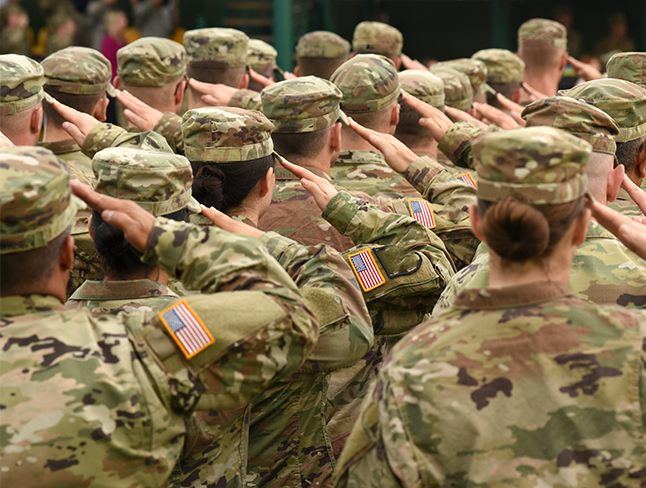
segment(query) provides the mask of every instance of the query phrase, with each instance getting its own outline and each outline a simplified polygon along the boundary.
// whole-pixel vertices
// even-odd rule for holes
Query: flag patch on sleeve
[[[188,304],[185,300],[181,300],[159,314],[160,319],[172,337],[179,346],[187,358],[191,358],[215,342],[214,338],[201,320]]]
[[[412,217],[427,228],[432,229],[436,226],[435,219],[431,208],[429,202],[422,200],[408,200],[408,204],[410,212]]]
[[[367,292],[382,285],[386,282],[376,264],[370,249],[366,249],[362,251],[351,255],[349,257],[350,264],[354,271],[364,291]]]
[[[461,181],[467,185],[477,188],[477,184],[471,175],[472,174],[466,173],[462,173],[464,174],[456,175],[456,179],[460,180]]]

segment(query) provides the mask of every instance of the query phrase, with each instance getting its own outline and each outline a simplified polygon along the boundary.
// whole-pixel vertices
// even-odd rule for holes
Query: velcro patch
[[[370,249],[365,249],[365,250],[349,255],[348,257],[350,264],[358,279],[364,292],[369,291],[383,285],[385,281],[377,265]]]
[[[192,309],[185,300],[181,300],[163,311],[158,316],[172,337],[179,346],[187,358],[191,358],[209,346],[215,343],[215,339],[198,316]]]
[[[407,203],[412,217],[427,228],[432,230],[436,225],[435,219],[431,208],[429,203],[425,200],[408,200]]]
[[[471,175],[472,174],[466,173],[462,173],[464,174],[456,175],[456,179],[460,180],[461,181],[467,185],[477,188],[477,184]]]

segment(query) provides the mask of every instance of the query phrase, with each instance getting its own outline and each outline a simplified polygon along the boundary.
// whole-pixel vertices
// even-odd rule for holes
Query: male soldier
[[[248,44],[247,53],[247,65],[256,72],[273,81],[276,81],[275,74],[277,72],[282,74],[282,70],[276,65],[277,50],[269,44],[259,39],[250,39]],[[253,80],[249,80],[249,89],[260,92],[264,86]]]
[[[183,101],[186,84],[186,51],[182,45],[171,40],[154,37],[145,37],[137,40],[118,50],[117,54],[118,74],[114,81],[115,87],[128,92],[151,107],[163,113],[169,112],[179,113]]]
[[[390,59],[394,64],[397,72],[400,68],[402,63],[401,57],[403,46],[403,35],[399,30],[389,25],[379,22],[364,21],[358,24],[355,28],[352,43],[352,52],[353,56],[360,54],[376,54],[384,56]]]
[[[473,113],[472,108],[474,91],[470,81],[467,75],[449,67],[443,66],[437,67],[434,65],[430,71],[435,75],[442,79],[444,85],[445,99],[445,105],[466,112]]]
[[[583,299],[600,304],[614,303],[628,307],[637,308],[646,308],[646,267],[641,259],[622,245],[615,237],[595,222],[591,220],[585,242],[578,248],[574,257],[569,283],[570,288]],[[615,199],[623,178],[623,166],[614,167],[615,137],[622,132],[613,119],[604,112],[585,102],[566,97],[550,97],[533,103],[526,107],[522,115],[527,120],[527,126],[552,126],[568,131],[590,142],[593,147],[593,153],[586,170],[589,192],[599,203],[606,205]],[[434,315],[449,307],[462,289],[488,285],[488,255],[479,251],[470,269],[457,274],[438,302]],[[465,123],[459,123],[452,128],[440,142],[440,147],[444,145],[469,147],[465,139],[473,140],[482,130],[477,128],[470,132]]]
[[[177,302],[160,314],[140,313],[95,319],[85,310],[66,310],[62,305],[73,256],[73,239],[68,232],[79,203],[71,196],[69,178],[63,162],[45,148],[6,148],[1,155],[0,264],[3,366],[2,373],[3,407],[0,485],[30,487],[57,485],[164,487],[184,445],[185,418],[196,409],[231,410],[247,403],[253,395],[271,386],[276,379],[295,372],[317,338],[317,327],[294,284],[257,240],[224,232],[217,228],[199,229],[189,224],[154,217],[136,205],[97,194],[77,183],[77,190],[107,222],[121,229],[130,243],[144,255],[144,261],[183,278],[187,286],[200,288],[205,294]]]
[[[525,68],[525,63],[517,56],[513,52],[503,49],[486,49],[476,52],[471,59],[481,60],[487,65],[487,84],[493,91],[487,93],[487,103],[504,111],[507,111],[498,101],[495,94],[500,93],[509,99],[517,103],[520,101],[522,76]]]
[[[16,2],[5,4],[0,10],[0,20],[2,32],[0,34],[0,48],[2,54],[18,54],[26,56],[30,55],[28,37],[29,17],[26,11]]]
[[[311,75],[328,80],[337,68],[348,59],[350,52],[350,43],[336,34],[328,31],[314,31],[301,36],[295,50],[296,62],[296,66],[293,73],[297,76],[307,76]]]
[[[619,127],[619,133],[616,138],[617,144],[616,154],[618,163],[624,166],[626,175],[638,186],[642,185],[646,172],[646,97],[646,89],[632,83],[628,81],[608,78],[586,82],[562,93],[565,96],[582,99],[603,111],[613,118]],[[622,188],[617,200],[610,208],[630,216],[639,216],[644,214]]]
[[[523,74],[523,82],[547,96],[556,96],[564,67],[566,66],[568,57],[567,46],[567,30],[561,23],[551,20],[536,18],[527,21],[521,25],[518,31],[518,55],[525,63],[525,68]]]
[[[486,83],[488,73],[486,64],[482,61],[477,59],[461,58],[437,63],[431,68],[447,67],[463,73],[469,78],[473,91],[473,101],[480,103],[486,103],[487,99],[486,94],[492,90]]]
[[[188,77],[205,83],[216,84],[220,83],[235,88],[246,89],[249,83],[249,76],[246,72],[247,58],[247,50],[249,39],[246,34],[236,29],[222,28],[205,28],[187,31],[184,35],[184,46],[186,50],[188,63],[187,70]],[[189,108],[196,108],[205,106],[201,99],[201,94],[189,86],[189,97],[188,104]]]
[[[42,86],[45,81],[43,68],[39,63],[25,56],[12,54],[0,55],[0,76],[2,87],[0,94],[0,131],[17,146],[35,146],[39,140],[43,114],[42,100],[50,97],[44,91]]]

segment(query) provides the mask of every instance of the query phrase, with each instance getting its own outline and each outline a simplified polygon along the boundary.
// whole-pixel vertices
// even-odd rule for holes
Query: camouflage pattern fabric
[[[616,138],[616,142],[625,142],[637,139],[646,135],[646,89],[627,81],[607,78],[583,83],[569,90],[559,92],[559,95],[579,99],[592,104],[612,117],[619,126],[619,134]]]
[[[0,55],[0,116],[8,116],[33,107],[45,99],[51,99],[44,91],[42,86],[45,81],[44,70],[39,63],[25,56],[13,54]]]
[[[106,92],[110,97],[115,97],[115,91],[110,82],[112,74],[110,61],[98,51],[89,48],[73,46],[55,52],[47,57],[42,62],[47,85],[54,88],[58,92],[76,95],[90,95]]]
[[[444,81],[437,75],[419,70],[406,70],[398,73],[401,88],[406,92],[432,106],[443,110],[445,105]],[[414,110],[401,100],[400,105],[402,111],[411,111]]]
[[[220,65],[224,69],[237,68],[246,66],[247,62],[247,48],[249,40],[246,34],[236,29],[222,28],[205,28],[186,31],[183,39],[183,43],[186,50],[188,63],[207,62]]]
[[[442,79],[444,85],[445,101],[446,105],[450,107],[465,111],[469,110],[472,106],[474,94],[474,91],[467,75],[459,71],[445,66],[438,67],[433,66],[430,72]]]
[[[387,57],[394,58],[401,55],[403,47],[403,35],[399,30],[389,25],[379,22],[372,22],[366,21],[358,24],[355,28],[352,43],[353,52],[359,54],[366,53],[379,54]]]
[[[277,68],[276,62],[277,52],[275,48],[269,44],[259,39],[250,39],[247,48],[247,63],[250,68],[259,73],[263,73],[271,71]]]
[[[534,18],[523,23],[518,30],[518,44],[519,48],[536,46],[549,45],[566,50],[567,48],[567,30],[565,26],[553,20],[538,18]]]
[[[438,149],[453,163],[458,167],[474,169],[472,142],[486,132],[476,123],[460,121],[451,126],[438,142]]]
[[[626,53],[617,53],[611,57],[607,64],[607,72],[609,78],[615,78],[631,82],[640,86],[646,89],[646,53],[640,52],[630,52]]]
[[[350,52],[350,43],[333,32],[325,31],[312,31],[300,37],[295,49],[295,54],[296,58],[324,58],[328,59],[347,58]]]
[[[234,107],[252,110],[262,111],[261,93],[248,89],[240,89],[232,96],[228,104],[229,107]]]
[[[487,67],[487,83],[521,83],[523,72],[525,68],[525,63],[511,51],[503,49],[485,49],[477,52],[472,56],[472,59],[483,61]]]
[[[66,163],[70,171],[80,172],[88,181],[93,183],[95,179],[91,163],[92,160],[83,153],[77,143],[72,138],[60,141],[52,142],[39,142],[38,146],[52,151],[55,155]]]
[[[176,82],[182,79],[186,72],[186,51],[182,45],[169,39],[154,37],[143,37],[117,50],[118,75],[121,82],[131,85],[140,86],[150,86],[157,87]]]
[[[432,66],[436,69],[442,67],[446,67],[460,72],[464,74],[468,77],[474,93],[474,97],[484,92],[485,86],[487,79],[488,73],[486,64],[482,60],[465,58],[461,58],[448,61],[440,62]]]
[[[344,63],[333,73],[330,80],[339,87],[344,96],[340,108],[347,113],[359,113],[376,111],[391,105],[400,97],[400,84],[394,64],[386,57],[373,54],[364,54],[355,56]]]
[[[572,295],[565,284],[545,282],[505,288],[467,290],[459,296],[454,308],[433,321],[420,325],[397,345],[385,363],[361,410],[361,415],[347,443],[336,472],[337,487],[403,487],[469,485],[486,487],[520,485],[534,487],[557,484],[561,486],[597,486],[609,479],[624,486],[635,486],[646,481],[642,426],[644,394],[638,385],[646,380],[642,343],[646,338],[645,319],[621,308],[603,309],[586,303]]]
[[[616,199],[612,202],[608,202],[608,207],[618,212],[631,218],[635,216],[639,217],[643,217],[644,213],[623,188],[620,188]],[[642,191],[646,187],[646,183],[642,182]]]

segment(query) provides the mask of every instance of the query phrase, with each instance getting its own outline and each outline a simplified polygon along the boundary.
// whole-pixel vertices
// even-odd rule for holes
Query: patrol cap
[[[182,118],[181,130],[185,146],[185,155],[191,162],[226,163],[249,161],[273,154],[274,145],[270,135],[274,126],[261,112],[231,107],[221,108],[211,107],[188,110]]]
[[[384,56],[372,54],[359,54],[343,63],[332,75],[330,80],[339,87],[344,96],[340,106],[345,113],[361,113],[377,111],[390,105],[396,101],[400,95],[400,84],[396,69],[392,61]]]
[[[184,35],[183,41],[189,63],[204,62],[209,62],[213,64],[213,68],[225,69],[245,67],[247,63],[247,48],[249,40],[246,34],[236,29],[224,28],[205,28],[187,31]]]
[[[156,37],[143,37],[121,48],[117,52],[118,75],[121,81],[129,85],[158,87],[178,81],[184,77],[186,72],[186,51],[182,45],[172,40]]]
[[[297,58],[324,58],[328,59],[347,58],[350,53],[350,43],[333,32],[323,31],[314,31],[301,36],[296,47],[295,54]]]
[[[592,152],[592,147],[588,142],[564,131],[550,127],[532,127],[510,131],[488,132],[473,142],[474,162],[477,173],[477,195],[480,200],[498,202],[510,197],[532,205],[553,205],[575,201],[587,192],[587,177],[584,170]]]
[[[306,76],[273,84],[265,88],[261,93],[263,113],[275,126],[274,133],[305,133],[325,129],[340,120],[347,126],[349,122],[347,116],[339,107],[343,96],[339,88],[331,82],[314,76]]]
[[[45,246],[71,226],[78,210],[86,207],[84,203],[72,195],[69,182],[70,175],[64,163],[49,150],[44,148],[24,146],[5,148],[0,153],[0,255],[27,251]]]
[[[51,103],[51,97],[45,93],[42,87],[45,81],[44,71],[42,66],[37,62],[25,56],[14,54],[0,55],[0,116],[8,116],[32,108],[44,99]]]
[[[521,83],[523,72],[525,68],[525,63],[511,51],[503,49],[484,49],[475,53],[471,58],[483,61],[487,67],[487,83]]]
[[[607,73],[609,78],[616,78],[632,82],[646,89],[646,53],[642,52],[625,52],[613,55],[607,63]]]
[[[541,99],[526,106],[521,115],[527,122],[527,127],[540,126],[549,126],[564,130],[577,136],[589,142],[593,148],[593,152],[606,153],[614,156],[616,149],[615,137],[619,134],[619,128],[617,124],[609,115],[590,104],[573,98],[557,96]]]
[[[465,58],[458,59],[436,63],[433,68],[447,67],[465,74],[469,79],[475,96],[481,93],[486,89],[491,90],[488,86],[485,88],[488,73],[486,64],[481,60]]]
[[[365,21],[358,24],[355,28],[353,36],[352,47],[354,53],[365,53],[380,54],[392,58],[400,56],[403,48],[403,35],[399,30],[389,25],[378,22]]]
[[[76,46],[72,46],[57,51],[46,58],[41,63],[46,79],[45,84],[55,88],[58,92],[76,95],[86,95],[99,94],[105,92],[113,98],[115,94],[115,90],[110,81],[112,74],[110,61],[102,54],[94,49]]]
[[[442,80],[444,84],[445,102],[447,106],[465,111],[471,108],[473,101],[474,94],[473,89],[468,77],[464,74],[456,70],[446,67],[441,67],[437,68],[433,66],[430,71]]]
[[[406,70],[398,73],[401,87],[404,91],[436,108],[443,108],[445,105],[445,100],[444,83],[442,79],[431,72],[418,70]],[[412,111],[413,109],[403,102],[400,110],[407,111]]]
[[[250,68],[257,72],[261,73],[267,71],[277,71],[282,74],[283,71],[276,65],[277,50],[269,44],[259,39],[250,39],[248,44],[247,53],[247,63]]]
[[[132,148],[112,147],[98,151],[92,161],[92,167],[96,178],[95,191],[116,198],[133,201],[155,216],[166,215],[190,206],[199,208],[199,204],[191,197],[191,187],[193,179],[191,164],[185,157],[167,152],[161,152]]]
[[[628,81],[608,78],[582,83],[567,91],[559,92],[559,95],[580,99],[595,106],[613,118],[619,127],[619,133],[616,138],[616,142],[625,142],[637,139],[646,134],[646,89]]]
[[[564,49],[567,49],[567,30],[565,26],[553,20],[535,18],[527,21],[522,24],[518,31],[518,43],[519,47],[526,46],[552,46]]]

